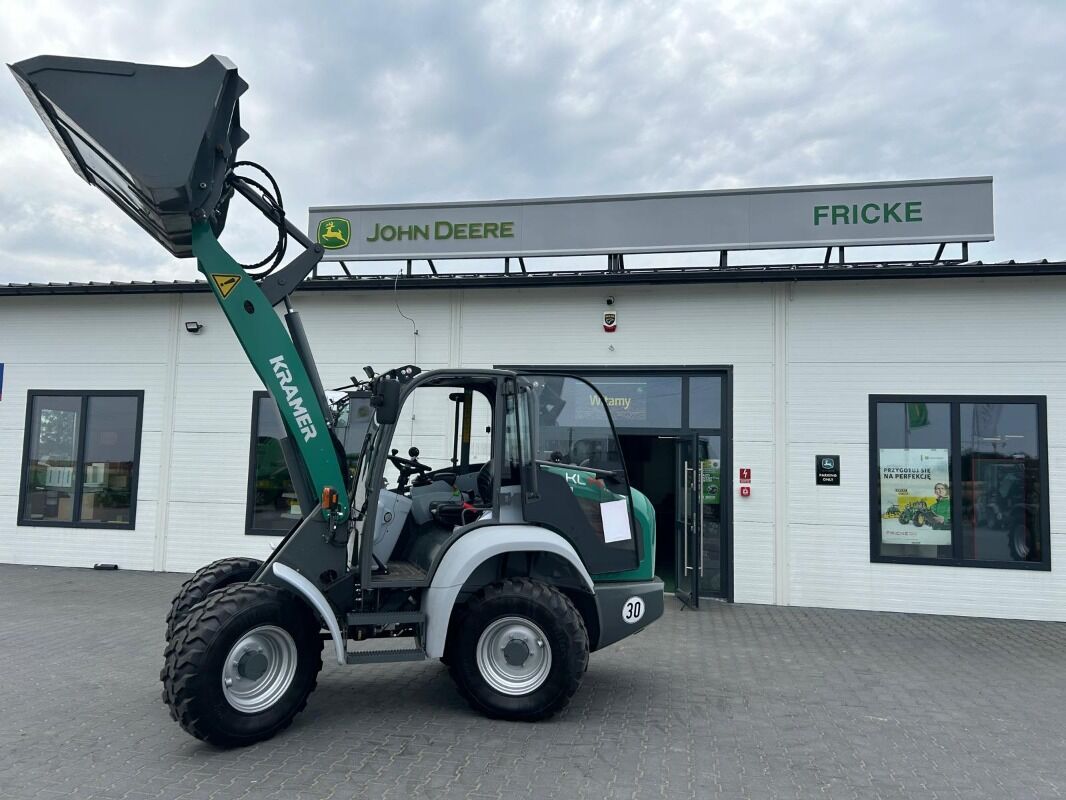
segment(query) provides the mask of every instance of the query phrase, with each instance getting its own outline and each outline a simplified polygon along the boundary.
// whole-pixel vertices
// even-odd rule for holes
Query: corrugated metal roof
[[[1040,276],[1066,274],[1066,261],[1040,261],[964,262],[874,262],[716,266],[664,268],[627,268],[621,271],[596,270],[456,273],[318,277],[305,280],[299,288],[304,291],[349,291],[399,289],[474,288],[646,284],[667,284],[838,280]],[[27,295],[152,294],[208,292],[206,281],[165,281],[25,283],[0,284],[0,296]]]

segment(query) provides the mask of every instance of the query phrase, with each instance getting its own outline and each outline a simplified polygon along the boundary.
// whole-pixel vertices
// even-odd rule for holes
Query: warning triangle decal
[[[238,275],[214,274],[212,278],[216,285],[223,299],[227,298],[230,293],[236,286],[242,277]]]

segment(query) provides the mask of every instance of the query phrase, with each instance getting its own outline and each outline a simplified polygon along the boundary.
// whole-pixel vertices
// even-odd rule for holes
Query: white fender
[[[447,550],[434,574],[423,605],[426,616],[426,636],[425,647],[428,657],[443,657],[449,621],[455,601],[462,587],[477,567],[492,557],[508,552],[548,552],[566,559],[576,570],[590,591],[594,591],[593,580],[571,544],[558,534],[550,530],[532,525],[497,525],[478,528],[464,535]]]
[[[346,664],[346,643],[335,615],[327,599],[307,578],[286,565],[276,562],[271,565],[274,574],[292,587],[308,601],[317,612],[328,628],[335,647],[335,656],[338,664],[342,665]]]

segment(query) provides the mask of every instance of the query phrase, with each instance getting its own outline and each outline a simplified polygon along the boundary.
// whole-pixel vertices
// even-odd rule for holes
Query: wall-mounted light
[[[196,321],[185,321],[185,329],[190,333],[195,334],[199,334],[203,330],[204,326],[200,322]]]

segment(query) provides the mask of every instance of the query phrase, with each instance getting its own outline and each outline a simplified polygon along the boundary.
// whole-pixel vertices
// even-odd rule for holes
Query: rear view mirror
[[[224,227],[230,192],[225,183],[238,149],[249,137],[240,127],[238,98],[248,87],[229,60],[213,55],[194,67],[181,68],[55,56],[39,56],[10,65],[10,69],[77,174],[97,187],[176,257],[192,257],[191,234],[194,213],[210,223],[217,237]]]
[[[399,401],[401,385],[398,380],[390,378],[381,378],[376,381],[374,393],[370,404],[376,408],[376,419],[380,425],[392,425],[397,421],[399,414]]]

